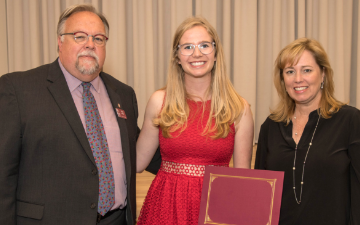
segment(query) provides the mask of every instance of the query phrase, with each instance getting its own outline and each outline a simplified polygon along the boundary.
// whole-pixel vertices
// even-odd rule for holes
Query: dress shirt
[[[92,85],[90,90],[94,97],[103,123],[110,153],[113,168],[115,187],[115,203],[111,209],[124,208],[126,204],[126,199],[127,193],[125,168],[121,143],[120,130],[114,109],[112,105],[105,86],[99,75],[94,80],[90,82]],[[60,67],[65,77],[68,86],[75,104],[84,128],[84,133],[86,129],[85,116],[84,112],[82,95],[83,93],[82,81],[71,75],[63,66],[59,58],[58,60]]]

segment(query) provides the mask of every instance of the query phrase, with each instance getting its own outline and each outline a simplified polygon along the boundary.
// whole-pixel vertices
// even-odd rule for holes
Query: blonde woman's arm
[[[153,125],[153,119],[157,117],[161,109],[163,102],[165,93],[162,89],[154,93],[150,98],[146,107],[143,125],[136,145],[137,157],[137,172],[139,173],[143,172],[149,164],[155,153],[159,145],[159,138],[158,136],[159,132],[159,128]]]
[[[254,127],[254,123],[252,113],[249,104],[245,100],[244,108],[244,112],[241,118],[239,123],[236,124],[235,131],[235,142],[234,147],[233,160],[234,168],[250,168],[251,166],[252,151],[253,147]]]

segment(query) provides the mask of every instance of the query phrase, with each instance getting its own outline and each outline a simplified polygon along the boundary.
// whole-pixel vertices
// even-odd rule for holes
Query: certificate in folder
[[[244,225],[278,225],[282,192],[284,172],[264,170],[256,170],[233,168],[210,166],[206,166],[203,184],[199,220],[199,224],[210,224],[233,225],[239,224]]]

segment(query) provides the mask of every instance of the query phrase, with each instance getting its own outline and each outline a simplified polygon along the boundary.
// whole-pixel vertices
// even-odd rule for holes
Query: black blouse
[[[264,169],[285,172],[279,224],[284,225],[337,225],[360,224],[360,111],[353,107],[345,105],[329,119],[320,118],[319,123],[312,142],[305,165],[303,190],[301,205],[296,202],[293,189],[293,165],[296,145],[292,137],[292,121],[287,126],[283,123],[275,122],[269,118],[262,124],[260,132],[256,156],[255,169]],[[302,167],[309,144],[319,117],[317,110],[310,113],[308,122],[299,141],[296,159],[295,181],[297,198],[299,199],[301,185]]]

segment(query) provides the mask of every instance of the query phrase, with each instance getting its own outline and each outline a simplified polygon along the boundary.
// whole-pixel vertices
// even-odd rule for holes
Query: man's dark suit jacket
[[[97,169],[87,137],[62,71],[57,60],[55,62],[24,72],[17,72],[0,76],[0,224],[7,225],[49,224],[54,225],[87,225],[96,224],[99,183]],[[134,224],[136,213],[136,142],[138,135],[137,119],[138,113],[136,96],[133,89],[101,71],[100,76],[105,85],[114,109],[120,105],[125,112],[128,119],[117,117],[121,135],[122,148],[125,165],[127,185],[127,202],[126,213],[128,224]],[[156,172],[159,165],[149,169]]]

